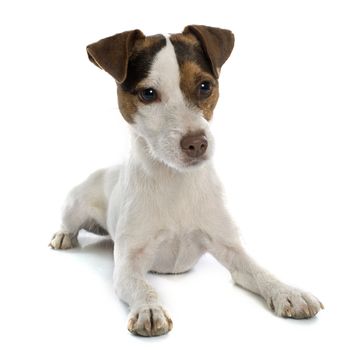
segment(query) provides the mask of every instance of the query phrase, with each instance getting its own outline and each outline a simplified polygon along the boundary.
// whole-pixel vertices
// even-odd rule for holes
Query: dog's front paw
[[[128,330],[132,333],[136,335],[145,336],[158,336],[163,335],[167,333],[172,329],[173,325],[172,321],[165,310],[160,306],[151,306],[143,306],[132,312],[131,316],[128,322]]]
[[[75,236],[69,233],[62,232],[58,232],[53,236],[49,245],[51,248],[56,249],[68,249],[72,248],[77,245],[77,240]]]
[[[284,287],[280,289],[275,291],[267,300],[268,305],[271,310],[275,312],[278,316],[299,319],[310,318],[316,315],[320,310],[324,308],[323,305],[317,298],[310,294],[294,288],[290,287]]]

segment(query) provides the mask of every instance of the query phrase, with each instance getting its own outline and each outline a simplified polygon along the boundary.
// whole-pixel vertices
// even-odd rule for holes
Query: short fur
[[[223,203],[221,185],[211,161],[214,140],[210,132],[209,123],[219,94],[218,79],[221,67],[233,49],[234,37],[229,30],[195,25],[186,27],[182,34],[146,37],[139,30],[121,33],[88,46],[89,58],[99,67],[107,71],[117,82],[120,111],[130,124],[132,136],[132,150],[129,160],[122,165],[96,171],[69,193],[63,213],[62,228],[53,238],[50,244],[54,249],[66,249],[75,246],[80,228],[84,228],[99,234],[109,234],[114,242],[115,269],[114,274],[114,288],[119,297],[130,306],[129,331],[142,336],[155,336],[164,334],[172,329],[172,320],[160,304],[157,293],[144,277],[149,270],[161,273],[180,273],[190,270],[204,252],[209,252],[229,270],[236,283],[264,298],[269,308],[279,316],[298,318],[313,317],[323,306],[313,295],[284,284],[258,265],[245,251],[237,233],[237,229]],[[157,98],[151,103],[145,103],[139,93],[148,88],[158,91]],[[185,150],[181,141],[189,135],[202,135],[193,141],[192,151]],[[211,89],[210,94],[202,96],[201,84],[204,80],[210,83]],[[194,147],[201,147],[202,152],[193,152]]]

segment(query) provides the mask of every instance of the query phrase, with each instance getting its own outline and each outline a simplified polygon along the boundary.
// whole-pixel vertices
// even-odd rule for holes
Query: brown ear
[[[183,34],[192,33],[199,41],[202,47],[210,62],[212,70],[216,78],[218,78],[220,70],[223,65],[230,55],[234,46],[234,34],[229,30],[212,27],[201,25],[189,25],[184,28]]]
[[[87,50],[88,56],[91,62],[108,73],[120,84],[125,81],[127,73],[128,61],[135,43],[137,39],[142,39],[146,36],[139,30],[134,30],[132,31],[128,31],[106,38],[87,46]]]

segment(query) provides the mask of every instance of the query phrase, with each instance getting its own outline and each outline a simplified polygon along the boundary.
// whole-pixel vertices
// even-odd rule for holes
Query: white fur
[[[166,46],[156,55],[150,74],[144,83],[157,89],[161,95],[161,101],[139,108],[132,126],[132,150],[129,160],[123,165],[95,172],[84,182],[70,192],[64,211],[62,229],[51,241],[52,248],[70,248],[74,243],[80,229],[85,228],[95,231],[98,225],[107,230],[115,243],[114,250],[115,262],[114,287],[120,298],[130,306],[131,312],[128,327],[131,332],[145,336],[165,334],[173,327],[170,318],[159,303],[157,292],[146,281],[145,276],[148,271],[156,271],[162,273],[179,273],[191,269],[203,253],[209,252],[230,271],[236,283],[262,296],[272,310],[281,316],[303,318],[315,315],[322,305],[315,297],[284,284],[256,264],[245,252],[240,242],[236,228],[224,206],[221,186],[210,160],[213,144],[208,122],[204,119],[200,110],[189,107],[180,89],[179,70],[173,47],[168,39]],[[180,138],[189,132],[203,130],[209,141],[206,160],[196,166],[188,165],[180,146]]]

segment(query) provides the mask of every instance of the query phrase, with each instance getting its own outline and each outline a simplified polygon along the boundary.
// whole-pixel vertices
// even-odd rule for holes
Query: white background
[[[1,232],[0,255],[1,281],[0,294],[0,349],[44,348],[49,349],[167,349],[224,348],[251,349],[259,347],[272,349],[321,348],[348,349],[350,344],[348,333],[349,298],[350,168],[349,164],[350,72],[350,12],[345,1],[181,1],[14,1],[0,2],[0,68]],[[215,164],[226,189],[228,205],[250,252],[264,265],[285,281],[313,292],[327,307],[314,319],[301,321],[281,319],[271,314],[260,299],[232,285],[229,273],[209,256],[204,256],[194,270],[183,276],[150,276],[174,322],[174,329],[169,335],[153,339],[133,337],[126,330],[127,309],[113,293],[111,283],[113,264],[110,243],[91,235],[82,236],[82,248],[64,252],[51,251],[47,246],[51,236],[59,227],[60,208],[67,191],[95,169],[120,162],[128,153],[128,127],[118,113],[114,81],[88,61],[84,46],[99,39],[125,30],[140,28],[147,34],[181,31],[185,25],[196,23],[230,28],[236,35],[235,50],[221,72],[221,96],[212,125],[217,142]]]

